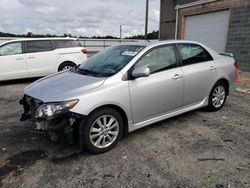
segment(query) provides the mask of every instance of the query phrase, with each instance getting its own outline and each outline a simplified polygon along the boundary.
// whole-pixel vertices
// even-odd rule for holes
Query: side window
[[[47,40],[49,41],[43,40],[45,41],[28,41],[26,42],[27,46],[27,53],[40,52],[50,51],[53,50],[52,44],[51,41]]]
[[[6,44],[0,47],[0,54],[1,56],[10,55],[21,54],[22,52],[22,43],[20,42],[15,42],[7,44]]]
[[[156,48],[152,50],[142,57],[136,65],[136,67],[145,66],[149,68],[150,69],[150,73],[158,72],[159,71],[168,69],[173,68],[177,66],[177,63],[174,48],[172,45],[167,45],[169,46],[164,46]]]
[[[197,63],[213,60],[212,56],[209,53],[209,52],[200,46],[196,44],[178,44],[179,49],[181,54],[183,65],[187,65]]]
[[[57,48],[64,48],[75,47],[79,47],[82,45],[78,42],[80,41],[72,40],[56,40],[54,41]]]

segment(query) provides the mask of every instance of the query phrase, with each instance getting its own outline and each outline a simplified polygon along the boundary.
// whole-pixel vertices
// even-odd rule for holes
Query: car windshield
[[[109,48],[103,51],[96,54],[84,62],[79,66],[79,72],[83,72],[94,75],[94,76],[107,77],[111,76],[115,74],[119,71],[133,59],[145,46],[133,45],[118,45]]]

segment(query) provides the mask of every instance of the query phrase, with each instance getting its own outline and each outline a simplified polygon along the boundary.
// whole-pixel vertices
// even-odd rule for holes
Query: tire
[[[63,63],[59,66],[58,71],[68,70],[69,69],[75,66],[76,65],[72,62],[65,62]]]
[[[115,147],[115,146],[119,141],[121,138],[123,134],[124,128],[124,124],[123,120],[121,116],[116,110],[109,108],[102,108],[100,109],[95,111],[88,116],[86,120],[81,122],[80,129],[81,143],[83,147],[87,152],[95,154],[103,153],[108,151]],[[106,126],[104,125],[105,123],[105,117],[106,119]]]
[[[213,87],[210,93],[209,98],[209,103],[207,109],[210,111],[217,111],[221,109],[224,105],[226,101],[227,95],[227,88],[225,83],[221,81],[218,81]]]

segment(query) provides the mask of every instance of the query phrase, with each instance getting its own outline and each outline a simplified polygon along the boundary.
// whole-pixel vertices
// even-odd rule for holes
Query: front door
[[[133,122],[135,124],[167,113],[181,106],[182,102],[183,92],[183,77],[181,69],[177,66],[177,62],[175,50],[172,45],[163,45],[165,46],[156,47],[144,54],[142,58],[136,63],[135,67],[144,66],[150,68],[150,76],[141,78],[134,79],[129,81],[129,87],[130,93]]]

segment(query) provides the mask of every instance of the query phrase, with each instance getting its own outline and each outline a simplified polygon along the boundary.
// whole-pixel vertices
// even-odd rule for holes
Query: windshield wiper
[[[98,78],[99,74],[98,73],[87,69],[84,69],[77,67],[77,71],[83,74],[89,74],[87,75],[97,76]]]

